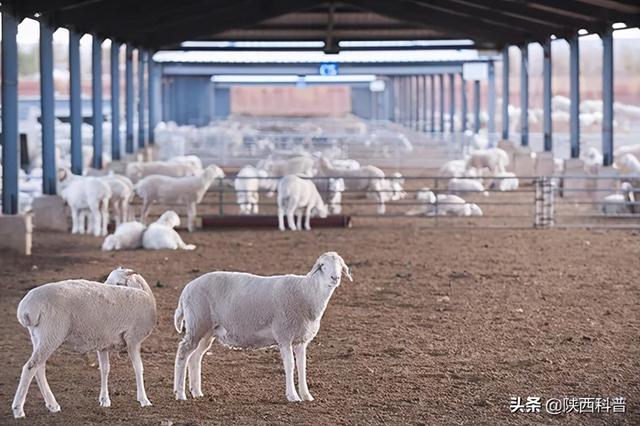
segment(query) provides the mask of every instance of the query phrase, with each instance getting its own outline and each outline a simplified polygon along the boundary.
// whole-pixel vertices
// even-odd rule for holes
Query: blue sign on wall
[[[319,67],[319,74],[325,76],[334,76],[339,74],[339,64],[335,62],[324,62],[326,63],[321,63]]]

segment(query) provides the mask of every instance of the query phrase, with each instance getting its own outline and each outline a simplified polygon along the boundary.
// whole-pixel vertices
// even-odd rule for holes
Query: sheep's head
[[[465,204],[465,215],[468,216],[482,216],[483,214],[482,210],[480,208],[477,204],[473,203],[469,203]]]
[[[312,211],[312,213],[320,217],[321,218],[325,218],[327,217],[329,212],[328,209],[327,205],[323,202],[317,205]]]
[[[350,281],[353,281],[349,268],[341,256],[340,256],[335,252],[326,252],[317,259],[312,270],[311,274],[319,278],[321,282],[326,282],[332,288],[336,287],[340,284],[342,275],[344,273]]]
[[[428,188],[425,187],[420,190],[416,193],[416,200],[424,202],[428,204],[434,204],[436,201],[436,197],[434,193]]]
[[[213,165],[208,165],[204,170],[204,175],[206,180],[212,182],[217,179],[221,181],[225,176],[225,174],[221,168],[217,166]]]
[[[329,188],[330,192],[334,193],[339,192],[344,192],[345,190],[344,178],[330,178],[329,181]]]
[[[119,267],[112,271],[106,279],[105,284],[110,285],[123,286],[145,290],[149,289],[148,285],[142,276],[131,269],[127,269]]]
[[[180,225],[180,219],[176,212],[172,210],[170,210],[163,213],[158,219],[156,223],[170,227],[174,228]]]
[[[105,239],[102,245],[102,250],[105,251],[119,250],[121,247],[120,239],[116,238],[113,234],[109,234]]]

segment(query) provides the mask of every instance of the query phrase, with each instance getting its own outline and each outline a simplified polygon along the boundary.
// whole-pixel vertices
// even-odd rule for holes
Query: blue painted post
[[[103,136],[103,124],[104,118],[103,113],[102,90],[102,41],[94,34],[92,38],[92,84],[93,134],[93,156],[92,167],[96,169],[102,169]]]
[[[18,214],[18,86],[18,62],[16,37],[17,33],[18,20],[3,10],[2,17],[2,39],[1,43],[2,57],[2,78],[1,82],[2,100],[2,164],[3,168],[2,181],[3,186],[2,195],[2,213],[7,215]]]
[[[145,61],[146,53],[143,49],[138,49],[138,89],[139,93],[138,100],[138,148],[144,148],[146,144],[145,119],[145,75],[144,77],[145,69]]]
[[[80,54],[80,41],[81,35],[70,30],[69,35],[69,59],[70,81],[70,115],[71,137],[71,170],[73,174],[81,175],[83,170],[82,133],[81,134],[82,118],[81,79]]]
[[[421,102],[420,97],[421,99],[420,92],[420,76],[415,76],[415,92],[414,90],[415,96],[415,109],[414,107],[415,114],[415,119],[414,128],[416,131],[420,131],[420,108]]]
[[[543,120],[544,142],[544,151],[551,152],[553,148],[552,131],[552,107],[551,103],[552,93],[552,69],[551,46],[551,38],[547,38],[542,44],[543,50]]]
[[[487,125],[488,129],[488,137],[490,144],[490,146],[494,146],[495,125],[496,105],[496,93],[495,70],[495,65],[493,60],[490,60],[488,64],[488,121]]]
[[[461,130],[462,132],[466,131],[467,127],[467,91],[466,93],[467,87],[466,81],[463,77],[462,73],[458,76],[460,76],[461,92]]]
[[[529,146],[528,109],[528,46],[526,43],[520,47],[521,53],[521,78],[520,83],[521,111],[521,146]]]
[[[570,109],[570,136],[571,158],[579,158],[580,154],[580,134],[579,111],[580,96],[579,75],[579,45],[578,34],[575,34],[568,39],[570,50],[570,98],[571,102]]]
[[[397,123],[400,121],[400,107],[399,100],[400,86],[400,82],[399,78],[394,76],[392,79],[392,88],[393,110],[393,121]]]
[[[431,133],[435,133],[436,130],[435,117],[436,102],[435,97],[435,76],[430,74],[430,129]]]
[[[428,103],[427,80],[427,76],[423,74],[422,78],[423,86],[422,85],[423,95],[423,124],[422,131],[427,133],[428,129]]]
[[[604,166],[609,166],[613,164],[613,152],[614,144],[613,123],[614,81],[613,41],[613,32],[611,26],[607,26],[606,30],[601,34],[603,45],[603,137],[603,144],[602,149],[604,158],[603,163]]]
[[[152,54],[149,52],[148,61],[148,98],[149,102],[148,109],[148,138],[151,145],[155,143],[154,130],[157,124],[157,95],[159,79],[157,64],[153,61]]]
[[[111,154],[113,160],[121,160],[120,121],[120,75],[119,66],[120,44],[113,40],[112,39],[111,48],[110,64],[111,72]]]
[[[52,42],[53,30],[44,22],[40,22],[40,70],[41,82],[40,86],[41,96],[41,116],[42,138],[43,190],[43,194],[56,195],[56,171],[55,152],[54,99],[53,64],[53,51]]]
[[[125,111],[126,133],[126,154],[134,154],[134,139],[133,118],[134,111],[133,88],[133,47],[127,43],[125,51]]]
[[[445,130],[444,118],[445,112],[445,100],[444,79],[444,75],[439,73],[439,107],[440,117],[439,129],[442,134]]]
[[[502,139],[509,140],[509,116],[508,112],[510,92],[509,77],[510,73],[509,54],[509,46],[503,47],[502,56],[503,71],[502,80]]]
[[[480,80],[474,80],[474,133],[478,133],[480,129]]]
[[[449,130],[452,134],[455,130],[454,122],[456,105],[455,102],[455,74],[451,73],[453,74],[449,74],[450,103],[449,107],[451,108],[449,113],[450,117]]]

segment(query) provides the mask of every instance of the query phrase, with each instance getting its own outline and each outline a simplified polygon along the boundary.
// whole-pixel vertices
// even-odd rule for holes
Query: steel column
[[[93,156],[92,167],[96,169],[102,169],[103,132],[103,121],[104,123],[102,96],[102,56],[101,47],[102,41],[94,34],[92,38],[92,89],[93,129]]]
[[[126,134],[126,153],[130,154],[134,153],[134,127],[133,129],[134,119],[133,80],[133,49],[131,45],[127,44],[125,50],[125,112]]]
[[[397,77],[392,77],[392,84],[393,90],[392,88],[393,110],[393,121],[397,123],[400,121],[400,104],[399,100],[400,88],[400,79]]]
[[[423,95],[423,113],[422,117],[423,123],[422,129],[423,133],[428,131],[428,99],[427,80],[427,76],[423,74],[422,79],[423,87],[422,85]]]
[[[494,146],[495,123],[496,107],[496,93],[495,70],[495,65],[493,60],[490,60],[488,64],[488,119],[487,128],[488,138],[490,146]]]
[[[474,80],[474,133],[478,133],[480,129],[480,80]]]
[[[454,122],[456,105],[455,102],[455,74],[449,74],[449,84],[450,98],[449,113],[450,117],[449,130],[452,134],[455,130]]]
[[[111,154],[113,160],[120,160],[121,156],[120,143],[120,75],[119,66],[120,44],[113,40],[112,39],[111,48],[110,66],[111,70]]]
[[[580,133],[579,110],[580,97],[579,74],[579,43],[578,34],[575,34],[568,39],[570,50],[570,98],[571,102],[570,109],[570,136],[571,158],[579,158],[580,154]]]
[[[550,152],[553,150],[552,127],[552,107],[551,103],[552,93],[552,71],[551,44],[551,39],[547,38],[542,44],[543,50],[543,120],[544,142],[544,151]]]
[[[154,144],[155,142],[154,130],[157,124],[157,101],[159,77],[158,73],[159,71],[157,64],[153,60],[152,56],[149,52],[148,57],[148,98],[149,102],[148,109],[148,136],[149,144]]]
[[[521,146],[529,146],[528,105],[528,98],[529,94],[528,89],[528,44],[525,44],[520,47],[521,55],[521,73],[520,86],[521,108]]]
[[[603,121],[602,125],[603,137],[602,141],[603,163],[604,166],[609,166],[613,164],[613,152],[614,144],[613,123],[614,81],[613,40],[613,31],[610,25],[607,27],[601,36],[603,45]]]
[[[502,55],[503,72],[502,77],[502,139],[509,140],[509,101],[510,93],[509,77],[510,73],[509,54],[509,47],[507,46],[503,48]]]
[[[82,119],[81,78],[80,55],[79,41],[82,35],[69,30],[69,62],[70,84],[70,116],[71,138],[71,172],[77,175],[81,175],[83,170],[82,131],[81,133]]]
[[[436,129],[435,118],[436,100],[435,93],[435,76],[431,74],[430,79],[430,129],[431,133],[435,133]]]
[[[139,93],[138,100],[138,148],[144,148],[146,144],[145,119],[145,71],[146,53],[143,49],[138,49],[138,89]]]
[[[16,38],[17,34],[18,20],[10,14],[3,11],[2,16],[2,39],[1,43],[2,67],[1,93],[2,101],[2,164],[3,168],[2,175],[2,213],[8,215],[18,213],[18,66],[17,43]]]
[[[53,49],[52,45],[53,31],[45,22],[40,22],[40,44],[39,48],[40,58],[40,72],[41,82],[40,87],[42,142],[43,186],[42,190],[44,194],[56,195],[56,175],[54,109],[53,54]]]
[[[464,80],[463,75],[459,74],[460,78],[461,90],[461,130],[462,132],[466,131],[467,125],[467,105],[466,80]]]
[[[415,118],[414,129],[417,131],[421,130],[420,129],[420,108],[421,102],[420,97],[421,99],[420,92],[420,81],[421,77],[419,76],[415,76]]]
[[[439,126],[439,131],[444,134],[445,128],[444,120],[445,110],[445,99],[444,78],[444,74],[439,74],[439,110],[440,114],[439,121],[440,121]]]

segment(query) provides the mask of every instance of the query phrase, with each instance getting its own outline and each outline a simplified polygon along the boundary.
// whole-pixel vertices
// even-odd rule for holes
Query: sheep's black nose
[[[335,276],[331,275],[331,279],[334,281],[338,281],[339,278]]]

